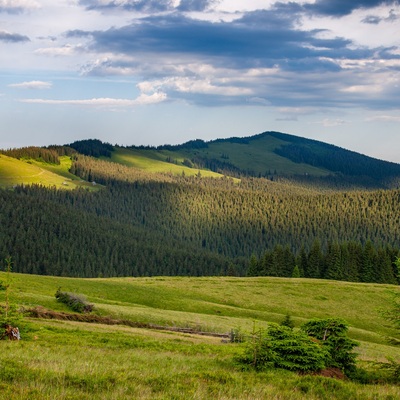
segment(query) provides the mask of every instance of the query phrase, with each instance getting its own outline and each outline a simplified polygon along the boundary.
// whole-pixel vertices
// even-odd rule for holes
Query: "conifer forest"
[[[393,183],[398,164],[380,162],[369,176],[375,180],[369,187],[364,176],[352,187],[349,182],[360,174],[359,168],[353,175],[343,175],[344,188],[336,185],[345,167],[338,174],[309,178],[270,171],[262,176],[256,171],[235,164],[229,146],[219,159],[227,159],[239,178],[230,176],[226,170],[216,169],[221,177],[206,177],[196,162],[205,156],[200,154],[209,145],[196,142],[176,148],[169,146],[158,149],[140,149],[144,152],[164,152],[166,164],[173,158],[173,150],[182,155],[182,165],[192,165],[196,172],[192,175],[149,171],[113,161],[114,146],[95,140],[63,146],[3,150],[3,156],[57,165],[61,156],[71,158],[69,173],[96,186],[96,190],[79,189],[64,190],[46,186],[20,184],[0,190],[0,258],[13,257],[14,272],[80,277],[142,276],[169,275],[201,276],[216,275],[305,277],[364,282],[399,283],[398,272],[394,263],[399,254],[400,220],[400,191],[394,183],[391,187],[376,184],[387,167]],[[278,148],[280,152],[290,152],[290,158],[300,157],[299,147],[295,153],[293,144]],[[317,165],[318,154],[312,151],[312,142],[302,159],[312,152],[313,168]],[[358,165],[374,168],[366,159],[357,154]],[[247,145],[243,143],[231,140],[228,145]]]

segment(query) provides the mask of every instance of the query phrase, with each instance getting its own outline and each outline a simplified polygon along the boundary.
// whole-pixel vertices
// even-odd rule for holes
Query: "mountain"
[[[249,138],[234,138],[207,142],[196,140],[177,146],[143,147],[114,146],[94,139],[75,142],[65,146],[31,147],[1,151],[0,157],[0,186],[9,190],[0,190],[0,260],[12,255],[18,272],[85,277],[108,276],[187,275],[254,275],[291,276],[297,266],[296,274],[307,277],[396,284],[398,278],[393,262],[399,254],[398,241],[400,234],[400,192],[395,188],[399,165],[377,160],[323,143],[274,132],[266,132]]]
[[[254,136],[242,138],[219,139],[207,142],[198,139],[176,146],[166,145],[155,148],[134,147],[133,149],[142,151],[142,155],[154,158],[154,151],[160,157],[194,168],[204,168],[231,176],[241,176],[264,177],[271,179],[278,178],[285,178],[300,182],[313,182],[318,185],[341,187],[379,187],[384,188],[397,187],[400,175],[400,164],[380,160],[322,142],[277,132],[265,132]]]
[[[59,186],[65,184],[65,178],[71,181],[77,181],[75,173],[70,174],[72,153],[80,154],[136,168],[145,172],[192,176],[199,174],[204,177],[218,177],[227,176],[237,178],[247,177],[266,178],[270,180],[287,181],[319,189],[323,188],[338,189],[359,189],[398,188],[400,180],[400,164],[380,160],[322,142],[277,132],[265,132],[251,137],[220,139],[208,141],[197,139],[178,145],[163,145],[155,147],[145,146],[132,146],[124,147],[102,142],[96,139],[82,140],[61,146],[50,146],[46,148],[31,147],[1,151],[5,156],[9,156],[35,164],[39,171],[13,172],[10,168],[10,161],[0,160],[0,186],[7,186],[20,183],[40,183],[45,185],[47,178],[39,179],[35,178],[44,170],[62,176],[59,180],[48,181]],[[59,152],[61,156],[62,165],[52,162]],[[14,163],[13,168],[27,168],[26,164]],[[72,182],[71,187],[75,187],[78,182]]]

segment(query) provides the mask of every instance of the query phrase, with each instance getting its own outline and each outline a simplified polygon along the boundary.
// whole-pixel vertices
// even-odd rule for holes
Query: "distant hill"
[[[79,140],[64,146],[50,146],[46,148],[27,147],[22,149],[4,150],[0,152],[23,161],[33,160],[40,168],[49,170],[48,165],[52,165],[51,172],[65,175],[69,168],[60,168],[59,161],[53,158],[59,156],[83,155],[97,158],[129,167],[133,167],[146,172],[188,176],[218,177],[227,176],[236,178],[251,177],[295,183],[315,188],[346,189],[386,189],[400,187],[400,164],[376,159],[326,143],[283,133],[271,131],[248,137],[219,139],[206,142],[200,139],[192,140],[179,145],[143,146],[114,146],[96,139]],[[1,159],[0,162],[0,186],[3,175],[3,187],[7,182],[18,183],[32,183],[32,179],[27,179],[25,174],[13,174],[20,177],[20,181],[5,176],[6,172],[1,173]],[[41,184],[46,184],[46,180],[41,180]]]
[[[400,165],[378,160],[320,142],[275,132],[266,132],[252,137],[223,139],[207,142],[195,140],[176,146],[165,145],[157,147],[113,146],[95,139],[83,140],[63,146],[30,147],[0,151],[0,187],[9,190],[0,190],[0,260],[12,255],[17,272],[87,277],[106,276],[198,275],[252,275],[291,276],[296,265],[302,277],[385,283],[399,282],[392,263],[400,253],[397,242],[400,235],[400,191],[396,189],[400,174]]]
[[[156,151],[167,158],[176,160],[192,167],[205,168],[228,175],[240,176],[264,177],[269,179],[286,178],[297,181],[337,187],[358,187],[389,188],[398,186],[400,175],[400,164],[380,160],[322,142],[277,132],[265,132],[254,136],[241,138],[219,139],[207,142],[198,139],[179,145],[166,145],[155,148],[135,147],[136,150],[141,149],[143,153]]]

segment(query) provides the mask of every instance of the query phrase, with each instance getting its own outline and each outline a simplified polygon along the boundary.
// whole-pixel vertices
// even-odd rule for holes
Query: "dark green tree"
[[[363,255],[363,260],[361,274],[361,282],[374,282],[376,277],[376,270],[378,262],[377,252],[375,248],[369,239],[364,246]]]
[[[296,371],[309,372],[321,370],[325,367],[325,360],[328,354],[326,349],[311,340],[306,334],[301,331],[296,331],[286,326],[281,326],[273,324],[265,331],[259,331],[252,335],[252,338],[246,343],[243,354],[236,359],[241,363],[250,366],[258,370],[262,370],[268,368],[281,368]]]
[[[354,371],[357,354],[352,350],[359,344],[347,336],[348,326],[344,320],[337,318],[329,318],[327,319],[313,319],[302,325],[301,328],[306,334],[320,341],[321,345],[327,349],[329,353],[329,357],[326,362],[326,367],[336,367],[342,369],[345,373],[350,373]]]
[[[312,278],[320,278],[321,271],[323,263],[323,255],[319,239],[315,239],[310,250],[308,258],[308,264],[307,269],[305,273],[305,277]]]
[[[334,242],[328,244],[327,252],[325,258],[325,269],[324,278],[329,279],[335,280],[339,280],[343,279],[343,275],[341,251],[341,247],[338,242]]]
[[[292,276],[294,278],[299,278],[301,277],[299,268],[296,264],[294,268],[293,267]]]

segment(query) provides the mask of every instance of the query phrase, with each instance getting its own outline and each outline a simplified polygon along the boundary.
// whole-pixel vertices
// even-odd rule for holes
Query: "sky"
[[[330,143],[374,157],[400,163],[400,0],[305,0],[301,1],[241,0],[0,0],[0,148],[65,144],[82,139],[96,138],[109,143],[123,145],[151,145],[178,144],[194,139],[211,140],[221,138],[250,136],[266,131],[278,131]]]

